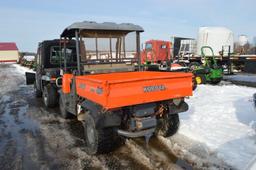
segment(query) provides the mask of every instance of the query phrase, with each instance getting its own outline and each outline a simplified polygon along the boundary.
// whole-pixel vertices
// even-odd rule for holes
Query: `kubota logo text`
[[[145,93],[148,92],[162,91],[166,90],[166,87],[163,85],[155,85],[153,86],[147,86],[143,87]]]

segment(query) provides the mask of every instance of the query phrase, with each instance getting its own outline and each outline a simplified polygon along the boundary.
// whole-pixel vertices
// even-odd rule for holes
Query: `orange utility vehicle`
[[[77,67],[73,68],[67,67],[65,43],[63,52],[64,60],[64,67],[60,69],[63,73],[62,77],[62,84],[59,93],[60,98],[59,102],[62,115],[67,118],[71,115],[75,115],[77,119],[83,122],[84,128],[85,149],[89,154],[104,153],[111,151],[118,136],[122,136],[130,138],[135,137],[143,137],[147,140],[154,134],[166,136],[165,137],[173,135],[178,130],[179,124],[179,118],[178,113],[183,112],[188,110],[188,106],[185,102],[184,97],[192,95],[192,73],[157,72],[143,71],[140,63],[140,33],[143,32],[143,28],[137,25],[131,24],[99,23],[91,22],[77,22],[66,28],[60,36],[64,41],[74,39],[76,40]]]

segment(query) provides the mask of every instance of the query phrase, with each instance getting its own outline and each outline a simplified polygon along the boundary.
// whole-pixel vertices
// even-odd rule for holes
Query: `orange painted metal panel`
[[[156,72],[127,72],[125,73],[113,73],[92,75],[76,76],[76,86],[77,94],[82,97],[86,98],[101,105],[107,109],[111,109],[120,107],[133,105],[152,102],[166,100],[183,97],[190,96],[192,95],[192,73]]]
[[[64,74],[62,78],[62,90],[64,94],[70,93],[71,89],[71,84],[73,76],[72,74]]]

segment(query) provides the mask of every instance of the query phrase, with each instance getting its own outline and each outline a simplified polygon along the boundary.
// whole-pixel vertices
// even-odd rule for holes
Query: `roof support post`
[[[118,51],[119,55],[119,61],[120,63],[122,59],[121,58],[121,53],[122,41],[122,37],[119,37]]]
[[[95,37],[96,50],[96,59],[98,60],[99,59],[98,50],[98,39],[97,35],[95,35],[96,39]]]
[[[80,60],[80,52],[79,39],[78,30],[75,31],[76,43],[76,51],[77,61],[77,65],[78,75],[81,75]]]
[[[64,73],[68,72],[67,71],[67,64],[66,51],[66,36],[64,39]],[[60,50],[61,50],[61,49],[60,48]],[[60,60],[61,62],[61,59]]]
[[[113,61],[112,60],[113,55],[112,57],[112,38],[110,36],[109,40],[110,48],[110,54],[111,64],[111,66]]]
[[[141,70],[141,62],[140,47],[140,34],[137,30],[136,32],[136,49],[138,60],[138,68],[140,72]]]
[[[125,36],[123,36],[123,46],[124,58],[126,58],[126,50],[125,47],[126,49],[125,44]]]

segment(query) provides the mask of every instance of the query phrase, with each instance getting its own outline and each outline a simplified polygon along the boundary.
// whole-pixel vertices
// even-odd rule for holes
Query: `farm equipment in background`
[[[190,72],[189,67],[186,66],[179,62],[175,63],[172,62],[172,58],[171,53],[172,43],[168,41],[158,40],[150,40],[145,42],[145,47],[142,52],[141,55],[141,63],[145,70],[152,71],[172,72]],[[195,79],[195,76],[193,76],[193,90],[195,90],[197,86]]]
[[[197,84],[204,84],[208,83],[213,84],[217,84],[222,80],[223,76],[223,70],[221,66],[217,64],[212,48],[209,46],[203,46],[201,49],[201,53],[203,65],[197,62],[191,62],[189,66],[192,72],[195,76],[195,81],[196,79]],[[206,56],[204,50],[207,49],[211,51],[212,55],[210,56]]]
[[[179,73],[161,72],[143,71],[140,60],[140,33],[144,31],[142,27],[132,24],[99,23],[83,21],[75,23],[66,28],[61,35],[62,40],[64,40],[63,50],[63,54],[60,60],[60,76],[56,78],[56,84],[59,89],[59,105],[61,114],[64,118],[75,117],[83,124],[84,132],[85,149],[88,154],[107,153],[113,149],[120,136],[130,138],[141,137],[145,137],[146,141],[154,134],[166,137],[173,135],[177,132],[179,125],[179,117],[178,113],[189,110],[184,98],[192,95],[192,73]],[[69,67],[68,53],[66,40],[75,39],[76,57],[71,61],[76,61],[76,67]],[[132,50],[127,47],[135,47],[135,53],[137,56],[129,57],[128,52]],[[132,42],[128,42],[130,33],[137,38]],[[62,80],[60,84],[57,79]]]
[[[150,40],[145,42],[145,47],[142,52],[141,55],[141,60],[142,64],[146,65],[153,64],[160,64],[164,61],[170,61],[171,57],[171,44],[169,41],[157,40]]]
[[[19,55],[20,56],[18,62],[18,64],[23,65],[21,66],[27,67],[31,69],[34,69],[36,65],[35,60],[35,53],[27,52],[20,52]]]
[[[188,69],[188,68],[181,65],[177,63],[172,63],[171,50],[172,45],[171,42],[167,41],[159,40],[150,40],[145,42],[145,47],[142,52],[141,55],[141,62],[144,67],[148,70],[153,71],[160,71],[158,70],[167,71],[184,71]]]

